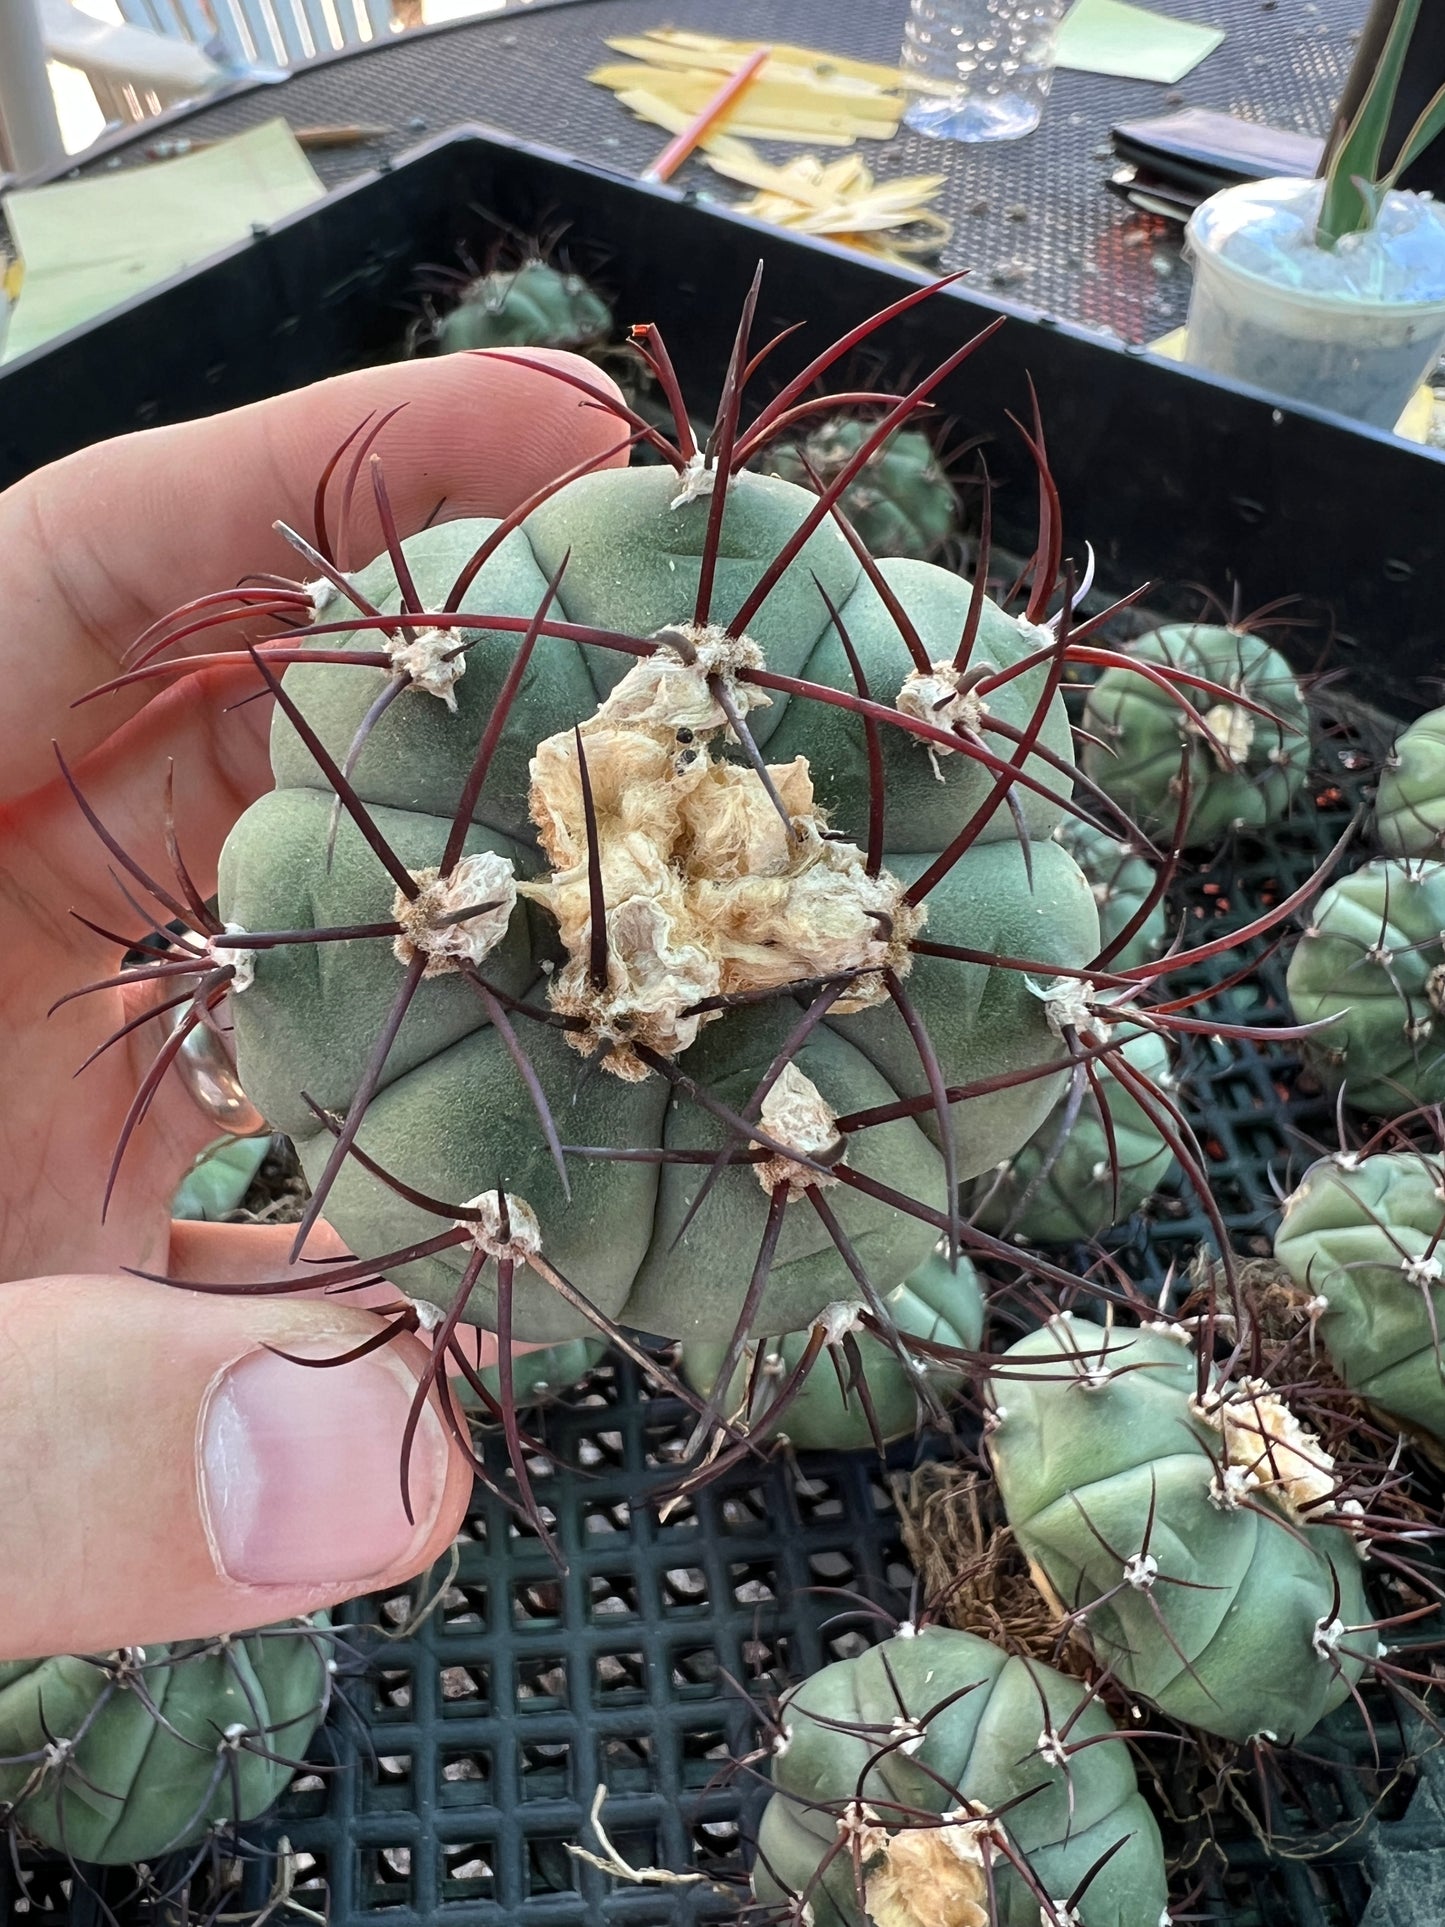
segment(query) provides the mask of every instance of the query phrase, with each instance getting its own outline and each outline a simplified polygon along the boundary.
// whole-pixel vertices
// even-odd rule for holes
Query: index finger
[[[74,763],[143,705],[154,686],[144,684],[73,711],[74,700],[115,674],[123,652],[147,626],[184,601],[260,573],[299,576],[306,566],[271,526],[279,519],[311,534],[314,492],[327,462],[352,432],[403,404],[376,441],[396,522],[403,537],[433,520],[504,513],[566,470],[619,444],[619,422],[543,372],[477,353],[404,363],[347,375],[212,418],[121,437],[78,452],[24,479],[0,497],[0,555],[6,560],[8,619],[0,650],[7,700],[0,710],[0,795],[21,796],[54,777],[53,736]],[[384,544],[369,488],[357,489],[352,520],[353,561],[369,560]],[[240,627],[195,638],[205,651],[240,643]],[[593,364],[583,364],[594,386],[613,386]]]

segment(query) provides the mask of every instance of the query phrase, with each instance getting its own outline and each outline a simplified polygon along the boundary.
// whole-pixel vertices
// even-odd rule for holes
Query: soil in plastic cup
[[[914,97],[904,117],[907,125],[926,135],[969,142],[1010,139],[1026,134],[1038,125],[1051,87],[1058,27],[1068,0],[911,0],[900,61],[907,74],[928,86]]]
[[[1305,402],[1380,428],[1392,429],[1445,345],[1445,300],[1434,298],[1414,302],[1373,300],[1282,284],[1223,256],[1210,244],[1204,204],[1191,219],[1187,233],[1194,278],[1188,321],[1187,362],[1282,397]]]

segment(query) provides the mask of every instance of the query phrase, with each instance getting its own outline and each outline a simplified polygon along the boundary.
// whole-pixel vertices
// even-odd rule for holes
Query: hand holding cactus
[[[148,985],[65,1003],[47,1023],[49,1004],[113,966],[115,947],[66,913],[71,906],[109,927],[116,916],[91,834],[56,775],[51,737],[143,862],[162,864],[151,805],[169,757],[186,855],[201,889],[211,889],[220,843],[242,808],[267,785],[264,721],[257,707],[224,717],[233,675],[208,671],[207,693],[71,709],[153,617],[212,584],[276,566],[275,515],[304,521],[317,471],[358,417],[402,407],[387,445],[394,505],[408,531],[435,514],[500,512],[616,435],[562,386],[522,369],[468,357],[359,374],[218,419],[126,438],[40,472],[0,499],[12,621],[0,643],[8,695],[0,716],[5,822],[0,893],[4,1092],[0,1107],[9,1201],[0,1234],[0,1443],[12,1472],[0,1489],[0,1563],[7,1575],[0,1658],[207,1634],[278,1618],[414,1572],[436,1556],[460,1518],[470,1482],[435,1420],[425,1423],[413,1481],[414,1526],[403,1515],[396,1479],[397,1445],[424,1354],[413,1340],[345,1373],[306,1373],[261,1349],[342,1352],[365,1339],[376,1320],[348,1301],[192,1298],[121,1275],[128,1266],[245,1278],[273,1276],[284,1254],[275,1229],[168,1222],[174,1182],[214,1130],[177,1087],[162,1091],[103,1224],[99,1204],[116,1135],[154,1045],[143,1022],[72,1084],[71,1073],[120,1023],[145,1014]],[[207,1509],[201,1464],[233,1450],[250,1421],[270,1434],[241,1487]],[[314,1430],[305,1442],[278,1430],[289,1412]]]

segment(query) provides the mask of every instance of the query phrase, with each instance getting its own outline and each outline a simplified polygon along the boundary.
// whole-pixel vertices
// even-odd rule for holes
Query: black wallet
[[[1123,164],[1110,179],[1107,185],[1143,211],[1184,222],[1200,201],[1222,188],[1246,180],[1286,176],[1310,177],[1316,173],[1323,151],[1323,139],[1240,119],[1208,108],[1188,108],[1172,114],[1118,123],[1111,130],[1112,147]]]

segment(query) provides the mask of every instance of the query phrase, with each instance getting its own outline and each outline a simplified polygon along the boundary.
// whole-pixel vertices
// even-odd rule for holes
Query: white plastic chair
[[[224,70],[197,45],[128,24],[117,25],[80,12],[64,0],[39,0],[40,25],[47,56],[83,73],[106,120],[123,124],[142,121],[177,103],[204,96],[228,77]]]
[[[222,62],[231,72],[286,68],[315,55],[367,43],[391,34],[392,16],[390,0],[119,0],[120,11],[128,23],[167,37],[191,42]]]

